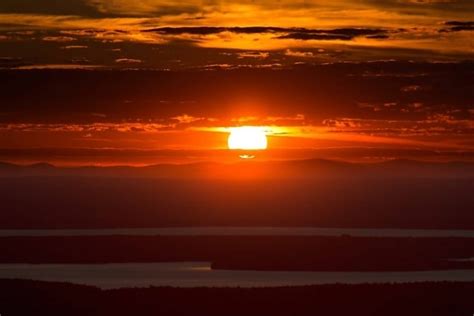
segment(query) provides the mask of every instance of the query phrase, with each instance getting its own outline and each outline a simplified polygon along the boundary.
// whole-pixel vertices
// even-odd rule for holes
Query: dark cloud
[[[373,39],[388,39],[389,37],[388,35],[382,34],[378,34],[376,35],[372,35],[366,36],[366,38]]]
[[[438,14],[448,14],[452,13],[457,14],[470,11],[474,9],[474,2],[470,0],[361,0],[365,3],[377,8],[386,9],[390,9],[407,14],[416,15],[426,15],[435,12]]]
[[[102,2],[98,1],[74,0],[61,1],[55,0],[2,0],[0,3],[0,13],[27,14],[58,15],[68,15],[95,18],[120,17],[157,17],[169,15],[179,15],[184,13],[193,14],[201,12],[202,8],[198,5],[169,5],[157,3],[146,10],[139,10],[135,12],[119,7],[121,6],[114,7],[115,3],[113,1],[106,7],[107,1]]]
[[[303,31],[306,29],[298,28],[292,28],[270,27],[264,27],[257,26],[253,27],[165,27],[149,29],[142,31],[145,32],[155,32],[159,34],[168,35],[180,35],[184,34],[199,35],[209,35],[216,34],[224,32],[230,32],[238,34],[249,34],[272,33],[280,33],[292,31]]]
[[[252,34],[273,33],[277,34],[284,33],[276,38],[282,39],[315,40],[350,40],[356,37],[363,36],[380,39],[388,38],[388,30],[367,28],[352,28],[322,29],[294,28],[270,27],[265,27],[255,26],[253,27],[168,27],[149,29],[142,31],[145,32],[154,32],[163,35],[181,35],[185,34],[198,35],[206,35],[217,34],[225,32],[229,32],[239,34]]]
[[[7,13],[17,13],[59,15],[72,15],[90,17],[133,16],[156,16],[205,13],[209,10],[217,13],[223,4],[218,1],[182,1],[184,2],[159,0],[151,1],[137,1],[128,5],[123,5],[127,1],[99,0],[69,0],[65,1],[49,0],[1,0],[0,5],[0,12]],[[348,1],[339,5],[343,7],[348,4],[358,3],[382,9],[394,9],[402,11],[425,12],[432,10],[450,12],[461,12],[474,9],[474,3],[470,0],[360,0],[356,1]],[[319,1],[276,1],[250,1],[261,10],[267,10],[275,8],[290,10],[313,9],[323,7]],[[242,0],[233,2],[239,4],[249,4],[249,0]],[[186,19],[204,19],[198,15]]]
[[[0,57],[0,69],[3,68],[13,68],[26,65],[23,59],[19,57]]]
[[[158,5],[148,12],[137,13],[136,15],[139,16],[156,17],[173,15],[190,14],[197,14],[202,12],[202,7],[198,5]],[[122,15],[126,15],[126,13],[122,13]]]
[[[173,33],[178,35],[164,35],[157,33],[128,32],[118,28],[112,30],[92,29],[40,30],[24,32],[0,31],[0,35],[9,38],[0,42],[0,51],[6,56],[22,58],[25,64],[34,65],[81,63],[93,65],[100,65],[110,68],[130,68],[129,64],[115,62],[116,59],[125,58],[136,59],[144,62],[134,64],[135,68],[180,70],[189,69],[210,69],[209,65],[228,65],[225,69],[245,68],[263,66],[267,67],[272,64],[277,68],[292,67],[304,57],[305,64],[314,64],[344,62],[362,62],[370,60],[408,60],[421,61],[429,59],[439,61],[470,60],[473,56],[467,52],[446,53],[423,49],[418,49],[380,45],[375,46],[334,44],[329,41],[325,43],[314,42],[312,48],[303,43],[304,48],[296,46],[298,42],[293,42],[288,55],[287,42],[276,37],[290,34],[281,31],[294,31],[303,29],[285,28],[231,28],[243,32],[255,32],[270,29],[273,33],[262,33],[263,37],[268,38],[277,45],[281,45],[281,49],[268,48],[258,50],[231,48],[208,47],[209,42],[218,38],[226,46],[226,39],[237,40],[241,37],[233,33],[224,33],[220,36],[194,35],[195,36],[179,35],[186,31],[191,31],[195,34],[217,32],[227,28],[167,28],[162,32]],[[2,63],[3,68],[14,68],[22,65],[13,63]],[[246,37],[249,44],[262,36],[258,34]],[[344,39],[361,33],[359,28],[357,33],[345,31]],[[134,36],[141,38],[148,38],[150,42],[133,41]],[[86,47],[88,49],[63,49],[67,46]],[[324,32],[340,33],[339,29],[331,29]],[[379,76],[388,76],[389,72],[375,74]],[[261,51],[268,52],[268,56],[260,56]],[[385,34],[390,35],[399,30],[391,30]],[[253,54],[257,58],[241,58]],[[384,44],[390,45],[390,40],[382,40]],[[305,50],[306,54],[291,53]],[[254,42],[258,49],[259,41]]]
[[[313,33],[333,34],[336,35],[345,35],[354,37],[359,36],[370,35],[374,35],[385,34],[386,32],[387,31],[381,29],[363,28],[336,28],[338,29],[326,30],[308,30],[308,32]]]
[[[353,37],[347,35],[341,34],[342,35],[332,34],[326,34],[308,33],[294,32],[296,33],[291,33],[281,36],[277,37],[280,39],[286,39],[307,40],[351,40]]]
[[[62,15],[72,15],[94,17],[104,17],[104,14],[98,11],[97,9],[86,4],[84,0],[69,0],[65,1],[49,0],[2,0],[0,3],[0,13],[28,14]]]
[[[468,31],[474,31],[474,21],[447,21],[449,22],[445,22],[445,26],[447,26],[447,28],[441,29],[440,32],[449,32]]]
[[[457,119],[469,119],[474,97],[474,64],[469,62],[457,63],[394,62],[338,63],[276,70],[272,69],[252,68],[221,71],[102,71],[40,71],[36,70],[26,71],[5,70],[0,73],[2,111],[9,113],[0,117],[0,122],[64,122],[69,123],[96,122],[99,118],[79,113],[103,113],[108,121],[119,122],[126,120],[160,119],[185,114],[196,117],[223,117],[238,110],[238,115],[253,115],[245,112],[246,106],[272,116],[290,116],[299,113],[316,120],[334,117],[363,117],[367,119],[383,119],[420,120],[437,113],[447,113]],[[359,104],[378,105],[379,111],[369,108],[362,108]],[[423,112],[411,105],[417,103],[423,104]],[[274,62],[271,55],[264,59],[266,63]],[[125,58],[139,59],[133,55]],[[230,56],[239,61],[238,56]]]

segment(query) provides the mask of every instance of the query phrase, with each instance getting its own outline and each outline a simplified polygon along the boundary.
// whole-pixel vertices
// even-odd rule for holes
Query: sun
[[[230,128],[230,134],[228,138],[228,148],[235,150],[263,150],[267,149],[267,138],[266,134],[265,129],[261,127],[247,126]]]

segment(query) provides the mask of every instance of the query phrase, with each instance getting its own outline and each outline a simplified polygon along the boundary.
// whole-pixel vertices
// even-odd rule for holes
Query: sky
[[[470,0],[284,0],[280,1],[146,0],[1,0],[0,8],[0,160],[21,163],[48,162],[61,165],[94,164],[149,164],[162,162],[233,161],[238,156],[226,149],[229,128],[237,126],[263,126],[268,136],[269,149],[257,156],[261,159],[287,159],[318,158],[354,161],[378,161],[390,159],[415,159],[435,161],[474,160],[474,2]]]

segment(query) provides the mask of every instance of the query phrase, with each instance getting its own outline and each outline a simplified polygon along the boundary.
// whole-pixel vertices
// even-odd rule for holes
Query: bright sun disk
[[[238,127],[230,129],[230,134],[228,140],[228,148],[236,150],[263,150],[267,148],[267,139],[265,130],[261,127],[243,126],[245,127]]]

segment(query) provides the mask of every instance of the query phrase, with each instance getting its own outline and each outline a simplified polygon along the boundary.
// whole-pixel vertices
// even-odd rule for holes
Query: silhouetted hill
[[[16,171],[20,169],[21,169],[26,167],[10,163],[4,162],[0,162],[0,174],[2,174],[5,172],[7,172]]]
[[[141,177],[164,178],[222,178],[226,179],[253,178],[302,178],[325,177],[350,177],[354,176],[375,177],[385,176],[394,177],[474,177],[474,163],[466,162],[437,163],[406,160],[392,160],[387,162],[366,164],[360,163],[352,163],[319,159],[309,159],[307,160],[273,161],[245,161],[229,164],[207,162],[190,164],[160,164],[141,167],[121,166],[108,166],[56,167],[47,163],[41,163],[23,166],[6,163],[0,163],[0,177],[25,176],[91,176],[114,177]]]

